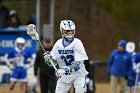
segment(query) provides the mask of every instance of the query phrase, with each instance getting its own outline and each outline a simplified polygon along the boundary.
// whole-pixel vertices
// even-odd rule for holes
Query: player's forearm
[[[74,71],[78,71],[80,68],[81,67],[77,64],[76,66],[72,67],[74,70]]]
[[[80,68],[81,62],[76,62],[76,65],[75,66],[71,66],[71,72],[75,72],[79,70]]]
[[[13,68],[13,65],[12,65],[7,57],[7,55],[5,55],[5,60],[6,64],[9,68]]]

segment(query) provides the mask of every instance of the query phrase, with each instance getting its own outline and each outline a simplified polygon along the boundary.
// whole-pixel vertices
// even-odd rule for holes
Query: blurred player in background
[[[44,53],[44,58],[47,64],[50,65],[50,59],[55,60],[54,63],[58,63],[59,67],[59,68],[56,72],[56,76],[59,78],[57,82],[55,93],[68,93],[69,90],[72,84],[74,84],[75,92],[76,93],[82,93],[86,92],[86,77],[88,73],[85,68],[84,61],[84,60],[88,60],[88,58],[83,45],[81,41],[77,38],[74,37],[75,33],[75,24],[70,20],[62,20],[60,24],[60,29],[62,36],[62,38],[57,41],[54,46],[50,54],[46,53]]]
[[[135,49],[135,43],[133,42],[128,42],[126,46],[126,51],[127,51],[131,54],[132,58],[131,56],[132,62],[132,69],[130,73],[129,77],[127,81],[127,85],[126,92],[127,93],[133,93],[133,89],[135,84],[136,74],[136,73],[133,68],[134,63],[133,60],[134,55],[136,54]],[[131,92],[129,92],[129,91],[130,91]]]
[[[34,69],[34,75],[38,80],[39,78],[41,90],[41,93],[55,93],[56,80],[55,71],[52,67],[50,67],[46,64],[44,59],[42,55],[44,52],[42,49],[40,49],[37,51],[37,55],[35,60]],[[49,39],[45,39],[43,42],[43,45],[46,51],[51,51],[52,49],[51,43]]]
[[[138,88],[140,85],[140,52],[139,52],[135,54],[132,59],[133,63],[133,69],[135,72],[136,73],[134,85],[134,89],[133,93],[138,93]]]
[[[10,52],[5,55],[6,61],[6,62],[8,66],[12,71],[11,77],[10,80],[10,93],[13,93],[13,90],[17,81],[21,82],[20,83],[20,88],[21,92],[19,93],[26,93],[27,77],[27,69],[31,67],[32,66],[33,66],[35,58],[35,54],[32,53],[25,48],[25,42],[26,42],[24,38],[20,37],[19,36],[16,40],[16,47],[13,49],[9,51]]]
[[[122,40],[120,40],[118,44],[117,50],[116,48],[111,54],[108,61],[108,74],[111,75],[110,78],[111,86],[110,93],[117,93],[117,88],[118,84],[120,86],[120,90],[119,93],[125,93],[126,91],[126,78],[127,80],[131,71],[132,65],[131,54],[126,51],[126,41]]]

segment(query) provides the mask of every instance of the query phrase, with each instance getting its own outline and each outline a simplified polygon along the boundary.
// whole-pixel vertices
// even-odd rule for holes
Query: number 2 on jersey
[[[65,55],[67,56],[62,55],[61,58],[62,59],[63,59],[67,67],[68,66],[74,64],[72,63],[74,60],[74,56],[72,55]]]

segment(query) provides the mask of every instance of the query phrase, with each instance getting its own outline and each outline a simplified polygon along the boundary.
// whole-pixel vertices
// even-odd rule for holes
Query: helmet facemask
[[[17,46],[19,50],[21,50],[25,47],[25,43],[17,43]]]
[[[62,36],[67,42],[71,42],[74,38],[75,32],[75,24],[70,20],[64,20],[62,21],[61,21],[60,25],[60,29]]]
[[[75,31],[73,30],[63,30],[62,32],[62,36],[67,40],[65,41],[71,42],[73,40],[75,33]]]

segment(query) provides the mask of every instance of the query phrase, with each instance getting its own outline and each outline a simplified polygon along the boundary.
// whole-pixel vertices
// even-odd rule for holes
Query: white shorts
[[[86,86],[86,76],[84,77],[85,76],[81,77],[66,77],[68,76],[60,78],[59,78],[57,82],[55,93],[68,93],[68,91],[69,91],[72,84],[74,84],[75,92],[76,93],[82,93],[86,92],[87,87]]]

